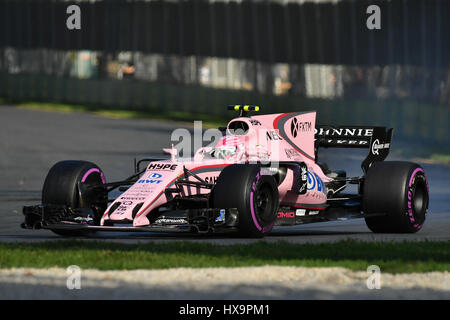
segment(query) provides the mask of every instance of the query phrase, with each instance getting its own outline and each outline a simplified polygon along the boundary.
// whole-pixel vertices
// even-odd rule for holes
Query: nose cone
[[[159,166],[148,167],[146,172],[139,178],[135,184],[117,198],[110,206],[103,217],[101,222],[103,225],[106,220],[136,224],[134,220],[138,219],[142,220],[142,216],[144,216],[154,208],[168,201],[164,191],[168,187],[173,184],[176,179],[183,170],[181,165],[171,163],[169,167],[167,162]],[[144,223],[141,221],[140,225],[149,224],[146,218]]]

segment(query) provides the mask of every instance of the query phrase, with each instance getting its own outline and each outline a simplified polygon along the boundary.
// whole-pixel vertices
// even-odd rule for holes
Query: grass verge
[[[234,267],[271,265],[282,266],[327,267],[340,267],[365,271],[369,265],[378,265],[383,272],[396,273],[428,272],[435,271],[450,271],[450,244],[446,242],[407,242],[397,243],[375,242],[364,242],[349,240],[334,243],[312,244],[293,244],[285,242],[268,243],[263,241],[254,243],[222,246],[204,243],[181,242],[165,243],[127,244],[69,240],[54,242],[46,242],[34,244],[24,243],[0,243],[0,268],[27,267],[43,268],[56,267],[65,268],[70,265],[77,265],[82,268],[105,270],[158,269],[181,267],[199,268],[204,267]]]
[[[110,109],[97,106],[78,105],[54,103],[36,102],[22,102],[18,103],[8,103],[23,109],[43,111],[67,113],[80,112],[85,112],[109,118],[122,119],[142,119],[165,120],[188,122],[192,122],[196,120],[201,120],[204,127],[209,128],[216,128],[219,126],[226,125],[227,120],[219,117],[209,115],[188,113],[189,112],[164,112],[135,110],[117,109]],[[2,103],[0,99],[0,104]]]
[[[450,165],[450,154],[432,154],[431,156],[431,160],[436,162],[438,163],[447,164],[445,165]]]

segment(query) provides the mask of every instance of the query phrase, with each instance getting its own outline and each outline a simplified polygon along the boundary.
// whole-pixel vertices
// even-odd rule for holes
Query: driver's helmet
[[[235,155],[244,144],[244,140],[243,137],[231,136],[225,136],[219,141],[214,149],[215,151],[215,156],[220,158],[227,159]]]
[[[237,146],[223,146],[219,147],[216,147],[215,149],[215,153],[216,157],[220,158],[227,159],[235,155],[237,151]]]

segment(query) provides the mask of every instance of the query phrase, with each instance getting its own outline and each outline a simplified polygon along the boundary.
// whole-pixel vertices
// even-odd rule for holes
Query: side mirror
[[[171,159],[174,160],[178,153],[177,148],[176,150],[173,146],[173,144],[171,148],[163,148],[162,150],[164,154],[166,154],[171,155]]]

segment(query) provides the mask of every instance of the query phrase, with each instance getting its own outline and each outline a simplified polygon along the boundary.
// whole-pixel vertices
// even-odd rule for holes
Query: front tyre
[[[271,231],[275,223],[279,201],[278,188],[275,179],[270,175],[261,175],[260,170],[260,166],[256,165],[231,165],[225,168],[221,173],[214,188],[212,196],[213,200],[213,206],[216,208],[237,208],[239,215],[239,220],[238,227],[241,234],[247,237],[262,237],[267,233]]]
[[[370,230],[376,233],[415,233],[421,229],[425,221],[428,209],[429,197],[428,183],[423,168],[414,163],[398,161],[375,162],[367,172],[363,186],[363,209],[365,214],[376,213],[384,213],[387,215],[365,218],[367,226]]]
[[[42,205],[62,205],[70,207],[74,209],[79,208],[91,208],[94,213],[94,223],[99,224],[101,218],[101,214],[106,210],[107,204],[107,197],[106,188],[101,187],[92,192],[92,186],[101,186],[106,183],[104,175],[100,168],[93,163],[85,161],[69,161],[57,162],[50,170],[45,180],[42,192]],[[68,236],[77,236],[84,235],[93,232],[65,230],[55,230],[53,232],[59,235]]]

